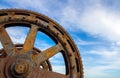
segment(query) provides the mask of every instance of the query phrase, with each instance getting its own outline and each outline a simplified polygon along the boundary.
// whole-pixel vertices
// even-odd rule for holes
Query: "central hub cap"
[[[25,61],[21,60],[20,60],[16,63],[15,63],[14,67],[15,73],[19,74],[23,74],[27,72],[29,66],[28,65]]]
[[[17,77],[15,78],[20,77],[25,77],[27,74],[29,69],[29,65],[27,61],[24,59],[18,59],[14,62],[13,63],[11,66],[11,70],[13,77]]]
[[[4,72],[5,70],[4,76],[5,74],[6,78],[26,78],[30,71],[31,71],[32,67],[36,66],[35,65],[35,64],[31,59],[31,58],[26,55],[17,55],[19,56],[11,57],[7,57],[4,61],[6,62],[4,66]]]

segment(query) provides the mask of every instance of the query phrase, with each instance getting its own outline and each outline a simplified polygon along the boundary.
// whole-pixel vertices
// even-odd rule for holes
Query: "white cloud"
[[[9,27],[11,28],[6,28],[6,30],[14,43],[15,44],[23,44],[27,35],[27,34],[29,30],[28,28],[24,27]]]
[[[92,60],[91,63],[95,64],[96,66],[87,66],[85,67],[85,78],[91,77],[92,78],[93,77],[93,78],[101,78],[102,76],[103,78],[113,78],[115,76],[116,73],[115,73],[118,70],[119,71],[120,69],[119,69],[120,63],[119,63],[120,59],[116,61],[116,60],[112,60],[108,62],[106,61],[106,59],[101,59],[101,60],[99,60],[97,59],[97,60]],[[102,63],[98,65],[96,64],[96,61],[100,63]],[[119,75],[117,75],[115,78],[119,78]],[[103,62],[105,62],[103,63]],[[110,74],[110,73],[112,73]],[[112,58],[111,58],[112,59]],[[105,63],[105,64],[104,63]],[[107,63],[107,64],[106,63]]]
[[[63,23],[64,26],[65,24],[66,29],[68,29],[75,32],[80,32],[78,31],[82,30],[90,34],[95,37],[97,37],[103,40],[109,41],[109,43],[103,42],[102,45],[103,43],[103,47],[97,47],[98,45],[102,46],[101,44],[96,44],[92,50],[88,50],[84,49],[84,51],[85,53],[82,52],[81,54],[83,55],[83,63],[85,71],[85,78],[112,78],[114,77],[119,78],[119,75],[115,73],[116,71],[120,71],[119,67],[120,65],[119,61],[120,61],[119,57],[120,57],[119,43],[120,37],[120,30],[119,32],[120,26],[120,14],[119,14],[114,10],[109,10],[106,8],[105,8],[98,3],[97,5],[87,6],[86,7],[83,12],[81,12],[77,9],[75,8],[71,8],[71,6],[66,7],[63,11],[64,16],[62,17],[65,19],[61,19]],[[88,43],[90,42],[82,41],[79,37],[77,44],[79,47],[84,44],[85,44],[92,45]],[[109,44],[109,47],[105,47],[106,44]],[[66,25],[69,23],[70,23],[70,25]],[[114,75],[116,74],[116,76]],[[75,39],[76,41],[76,38]],[[114,45],[111,45],[112,44]]]
[[[49,59],[51,62],[51,64],[62,65],[64,66],[65,65],[64,58],[62,54],[63,53],[58,52],[60,53],[58,53]]]
[[[63,66],[57,66],[53,65],[52,67],[54,72],[61,73],[61,74],[65,74],[66,73],[65,68],[65,66],[61,65]]]
[[[50,58],[49,60],[52,66],[54,72],[59,72],[57,73],[65,74],[66,72],[64,59],[62,54],[61,53],[57,53],[57,54]]]
[[[14,8],[27,9],[39,12],[48,12],[48,8],[47,10],[46,5],[44,2],[45,1],[39,0],[33,0],[35,1],[31,0],[22,0],[18,1],[14,0],[5,0],[5,3],[10,5],[6,5],[4,6],[3,4],[3,8]]]
[[[78,36],[76,36],[75,33],[72,37],[76,40],[74,40],[75,42],[78,46],[87,45],[98,45],[103,44],[97,41],[89,41],[91,40],[87,41],[82,39]]]
[[[101,50],[97,51],[93,50],[94,51],[90,51],[89,53],[101,56],[104,58],[109,58],[110,60],[111,57],[115,57],[119,55],[120,54],[119,51],[114,51],[116,50],[111,51],[105,50]]]
[[[108,9],[102,6],[102,4],[98,3],[101,1],[97,1],[95,5],[89,6],[87,4],[84,8],[84,10],[81,10],[77,8],[73,8],[75,7],[69,5],[63,9],[63,16],[61,18],[61,22],[64,26],[66,29],[70,29],[71,31],[80,32],[78,31],[82,30],[94,36],[102,38],[106,40],[108,40],[114,42],[120,42],[120,30],[119,32],[120,26],[120,15],[117,11]]]
[[[91,77],[95,78],[94,77],[100,78],[102,77],[106,77],[109,78],[107,77],[111,78],[114,77],[115,73],[117,70],[120,71],[119,65],[120,67],[120,61],[119,63],[120,59],[119,56],[120,58],[120,49],[116,48],[112,48],[112,50],[108,50],[108,48],[101,49],[100,47],[100,49],[92,50],[87,52],[87,55],[89,55],[87,60],[87,58],[84,58],[85,75],[86,78]],[[119,78],[118,74],[116,77],[117,78]],[[114,73],[112,74],[110,76],[110,73]],[[96,59],[95,57],[96,55]]]
[[[96,35],[102,37],[104,39],[111,40],[109,41],[116,42],[120,40],[120,35],[119,37],[120,33],[120,30],[119,32],[120,26],[120,15],[116,13],[113,11],[113,12],[103,8],[96,8],[90,9],[88,8],[84,13],[82,16],[80,22],[81,20],[80,25],[83,25],[78,28],[80,28],[89,33],[93,35]]]
[[[68,6],[66,7],[62,10],[62,15],[60,19],[60,23],[67,29],[71,30],[72,31],[77,31],[75,30],[79,28],[75,26],[78,25],[79,14],[79,10],[78,12],[74,7],[70,6]],[[71,25],[74,24],[74,26]]]
[[[111,43],[113,43],[117,45],[119,45],[120,39],[120,30],[119,32],[120,26],[120,14],[119,14],[115,11],[107,10],[109,9],[102,7],[98,2],[97,6],[88,7],[87,6],[83,12],[81,12],[77,9],[71,6],[68,6],[63,9],[63,16],[61,18],[61,22],[65,28],[70,30],[72,31],[79,32],[81,29],[88,33],[92,35],[100,38],[104,40],[104,39],[111,42],[108,44],[110,44],[110,47],[107,47],[103,49],[100,46],[98,50],[96,50],[86,51],[89,52],[84,55],[88,55],[90,51],[91,56],[89,56],[90,58],[83,57],[83,61],[85,69],[85,78],[103,78],[112,78],[114,77],[119,78],[117,74],[117,76],[113,76],[116,74],[113,72],[118,70],[120,71],[119,67],[120,65],[119,61],[120,61],[119,57],[120,53],[119,52],[120,50],[118,49],[119,47],[113,46],[116,47],[117,48],[111,48],[113,45],[111,45]],[[93,43],[95,42],[90,42],[84,41],[79,38],[77,42],[78,45],[88,45],[95,44]],[[99,45],[99,42],[98,44],[94,43],[97,45]],[[93,49],[96,49],[96,46],[94,46],[95,48]],[[91,66],[91,64],[92,62],[93,66]],[[111,70],[113,74],[109,74],[111,73]],[[105,42],[103,45],[103,47],[105,43],[106,44]],[[75,39],[76,41],[76,38]],[[98,56],[100,57],[97,57]]]
[[[118,78],[119,78],[119,75],[116,76],[113,68],[112,71],[112,72],[109,70],[111,67],[112,66],[95,66],[97,67],[92,67],[86,68],[85,73],[85,78],[90,78],[88,77],[95,78],[115,78],[113,77]],[[109,71],[106,71],[107,70]],[[113,74],[110,74],[111,73]],[[110,67],[110,68],[109,68],[109,67]]]

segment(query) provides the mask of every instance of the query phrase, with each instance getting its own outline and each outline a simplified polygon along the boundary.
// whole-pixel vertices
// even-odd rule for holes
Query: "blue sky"
[[[72,0],[33,0],[19,0],[21,1],[15,0],[0,0],[0,9],[13,8],[27,9],[41,13],[51,18],[63,26],[64,29],[70,34],[77,45],[77,46],[80,51],[84,67],[84,72],[85,78],[119,78],[120,76],[120,47],[120,30],[119,32],[120,26],[120,0]],[[24,42],[25,35],[27,34],[28,30],[27,28],[23,29],[18,29],[23,32],[22,35],[20,31],[17,31],[15,35],[13,32],[19,28],[15,28],[13,29],[8,29],[8,31],[12,38],[15,42],[16,43]],[[35,40],[39,42],[45,42],[43,43],[44,45],[43,46],[35,44],[40,47],[43,49],[55,44],[52,41],[48,42],[46,42],[50,40],[44,41]],[[61,65],[65,65],[62,62],[60,65],[59,63],[60,71],[59,69],[55,69],[55,71],[58,71],[63,72],[64,67]],[[59,59],[56,54],[56,56],[52,59],[50,60],[57,62],[55,59]],[[18,38],[18,34],[23,37]],[[39,35],[43,35],[45,34],[41,34]]]

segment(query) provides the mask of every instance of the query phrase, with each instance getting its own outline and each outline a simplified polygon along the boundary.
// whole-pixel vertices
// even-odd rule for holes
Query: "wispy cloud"
[[[40,11],[38,12],[43,11],[41,12],[46,11],[47,13],[47,10],[45,6],[43,1],[35,0],[36,1],[28,0],[23,0],[19,1],[13,0],[6,0],[4,1],[3,2],[9,5],[3,5],[9,8],[19,8],[32,10],[36,11]]]
[[[23,44],[28,33],[29,29],[30,28],[22,27],[16,26],[18,27],[14,27],[6,28],[6,30],[8,33],[10,37],[14,44]]]
[[[118,48],[112,48],[112,50],[108,50],[108,48],[102,48],[104,49],[99,48],[101,49],[97,49],[89,51],[86,53],[90,56],[87,56],[88,59],[84,59],[85,62],[86,60],[85,67],[85,71],[86,75],[85,76],[86,78],[90,76],[91,77],[96,77],[100,78],[103,77],[107,77],[111,78],[115,76],[114,75],[110,75],[108,74],[113,73],[117,71],[118,70],[119,72],[120,68],[119,70],[120,62],[119,64],[120,58],[119,59],[120,55],[120,51],[119,53],[120,49],[118,51]],[[92,72],[95,71],[97,71],[93,73],[89,73]],[[116,78],[119,78],[119,76],[116,76]]]
[[[54,72],[61,73],[62,74],[66,74],[65,67],[66,66],[60,65],[62,66],[58,65],[58,66],[53,65],[52,67]]]
[[[81,30],[81,29],[90,34],[94,36],[101,37],[104,39],[109,40],[115,42],[119,42],[120,38],[119,36],[120,34],[119,30],[120,28],[120,18],[119,20],[120,15],[118,11],[108,9],[102,5],[100,0],[94,2],[95,1],[91,0],[95,3],[94,5],[92,2],[88,1],[88,5],[85,6],[84,10],[77,9],[70,5],[65,7],[63,10],[63,17],[61,19],[62,24],[63,22],[63,26],[65,23],[65,27],[66,27],[72,31],[80,32],[78,31]],[[88,6],[91,4],[92,3],[92,6]]]
[[[120,75],[116,74],[113,72],[120,71],[120,69],[118,69],[120,64],[119,61],[120,61],[119,56],[120,55],[119,51],[120,51],[118,48],[119,48],[120,32],[119,33],[120,25],[120,18],[119,20],[120,15],[118,11],[114,10],[111,10],[105,7],[101,4],[101,0],[96,1],[92,0],[89,1],[84,3],[87,3],[85,4],[84,5],[84,10],[82,10],[82,13],[80,9],[77,9],[71,6],[70,5],[63,9],[63,16],[61,19],[62,24],[66,26],[66,30],[67,29],[71,30],[69,31],[80,32],[80,30],[82,30],[90,34],[94,37],[100,38],[101,40],[105,40],[106,42],[97,41],[101,44],[98,44],[94,45],[90,50],[86,49],[91,47],[84,48],[83,52],[81,53],[83,57],[83,61],[85,69],[85,78],[90,78],[88,77],[95,78],[113,78],[114,76],[117,78],[119,78],[119,76]],[[76,44],[77,42],[78,47],[82,46],[84,44],[91,46],[93,43],[84,41],[79,38],[77,40],[75,37]],[[109,44],[109,47],[105,45],[108,44]],[[110,76],[110,73],[113,73],[115,74],[112,74]],[[109,42],[109,43],[107,42],[108,40]]]
[[[88,46],[93,45],[101,45],[102,43],[95,41],[86,41],[82,39],[78,36],[73,35],[73,36],[75,40],[74,40],[77,45],[80,46],[84,46],[82,45],[86,46],[84,45],[90,45]]]
[[[49,59],[52,65],[60,65],[65,66],[65,63],[64,58],[62,54],[63,53],[58,52],[60,53],[58,53],[51,58]]]
[[[104,8],[100,8],[102,7],[98,8],[94,8],[90,9],[88,8],[85,12],[82,17],[80,25],[81,24],[82,26],[80,28],[89,33],[93,35],[97,35],[105,39],[109,40],[113,42],[115,41],[115,42],[119,41],[120,37],[119,38],[120,32],[119,33],[120,23],[120,18],[119,20],[120,15],[117,13],[113,11],[110,11]]]

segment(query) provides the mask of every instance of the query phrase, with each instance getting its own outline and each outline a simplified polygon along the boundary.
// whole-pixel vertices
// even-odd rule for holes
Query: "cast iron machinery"
[[[80,55],[78,50],[74,42],[65,30],[57,23],[51,19],[46,16],[39,13],[34,12],[26,10],[16,9],[2,9],[4,10],[0,10],[0,41],[3,47],[3,48],[0,49],[0,78],[83,78],[83,67]],[[29,32],[24,42],[24,44],[14,44],[7,31],[6,32],[6,28],[11,27],[17,26],[18,25],[22,27],[26,27],[30,28]],[[38,31],[42,32],[49,36],[55,43],[55,45],[44,50],[43,51],[34,46],[36,35]],[[64,74],[52,71],[52,65],[49,60],[52,57],[58,53],[61,52],[64,58],[65,63],[66,73]]]

